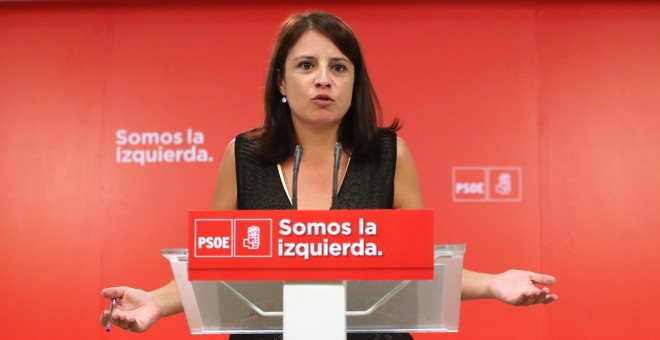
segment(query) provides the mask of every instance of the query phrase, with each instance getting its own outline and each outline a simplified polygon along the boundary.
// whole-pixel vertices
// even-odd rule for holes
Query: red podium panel
[[[237,211],[190,211],[189,216],[189,280],[428,280],[433,279],[433,210],[339,210],[317,211],[283,210],[241,210]]]

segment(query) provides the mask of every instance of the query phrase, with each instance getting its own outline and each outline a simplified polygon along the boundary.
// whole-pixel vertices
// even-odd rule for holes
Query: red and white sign
[[[341,210],[319,211],[267,210],[242,210],[238,211],[190,211],[189,216],[190,235],[189,244],[189,280],[367,280],[433,279],[433,210]]]
[[[522,169],[519,167],[453,167],[452,172],[453,190],[452,197],[455,202],[522,202]]]

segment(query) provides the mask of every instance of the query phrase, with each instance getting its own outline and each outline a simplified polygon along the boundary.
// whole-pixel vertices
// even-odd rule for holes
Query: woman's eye
[[[305,70],[311,69],[313,65],[309,62],[301,62],[299,65],[299,67]]]
[[[341,72],[346,71],[346,66],[342,64],[336,64],[332,67],[334,71]]]

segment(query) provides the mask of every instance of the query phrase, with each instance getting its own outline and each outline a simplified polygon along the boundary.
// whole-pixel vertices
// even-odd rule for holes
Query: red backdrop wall
[[[651,2],[625,3],[589,1],[581,3],[495,2],[341,2],[331,5],[311,1],[297,5],[254,1],[151,4],[89,4],[3,3],[0,7],[0,244],[2,251],[1,338],[132,338],[138,335],[119,332],[105,333],[96,320],[108,302],[100,297],[101,288],[118,284],[153,289],[171,279],[169,264],[159,255],[161,248],[186,247],[186,212],[209,207],[220,157],[232,136],[261,123],[262,95],[269,54],[279,23],[290,13],[312,8],[331,11],[348,21],[360,37],[372,77],[389,121],[395,115],[406,123],[401,134],[414,152],[427,206],[436,210],[437,243],[467,243],[466,267],[495,273],[510,268],[523,268],[557,275],[560,300],[553,305],[516,308],[486,300],[462,303],[460,334],[418,334],[417,339],[474,338],[653,338],[660,330],[655,313],[658,273],[660,161],[660,5]],[[465,167],[516,169],[521,182],[514,200],[456,201],[454,176]],[[125,163],[122,154],[159,151],[159,147],[193,152],[197,157],[177,162]],[[140,339],[183,339],[189,337],[184,315],[163,320]],[[156,131],[160,144],[124,145],[124,135]]]

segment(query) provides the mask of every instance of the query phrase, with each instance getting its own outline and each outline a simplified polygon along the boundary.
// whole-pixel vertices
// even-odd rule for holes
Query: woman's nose
[[[331,83],[329,78],[330,76],[328,70],[324,69],[322,69],[318,72],[315,83],[315,87],[329,87]]]

